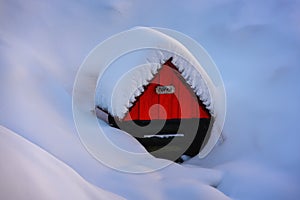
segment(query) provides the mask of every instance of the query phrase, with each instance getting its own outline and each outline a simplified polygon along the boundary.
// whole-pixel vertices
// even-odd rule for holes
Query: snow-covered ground
[[[170,1],[86,1],[7,1],[0,1],[0,126],[0,199],[123,199],[263,199],[300,199],[300,130],[298,121],[300,117],[300,81],[298,77],[300,73],[300,23],[299,1],[245,1],[239,0],[174,2]],[[111,35],[135,26],[158,26],[175,29],[189,35],[205,47],[219,68],[223,77],[227,94],[227,114],[222,140],[205,159],[194,158],[181,166],[176,164],[155,172],[140,175],[122,173],[106,167],[96,160],[84,149],[77,135],[72,116],[72,104],[71,100],[72,88],[76,73],[81,63],[92,48]],[[106,127],[107,133],[112,133],[115,141],[134,150],[144,151],[132,138],[121,135],[120,131]],[[123,140],[118,140],[118,133]]]
[[[1,126],[0,129],[1,138],[0,142],[1,168],[1,183],[0,181],[1,191],[0,198],[3,199],[83,199],[124,199],[105,191],[87,182],[73,170],[68,166],[40,148],[21,137],[15,133]]]

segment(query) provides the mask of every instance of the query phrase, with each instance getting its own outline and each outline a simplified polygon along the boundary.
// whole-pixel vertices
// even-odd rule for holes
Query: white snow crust
[[[206,107],[212,114],[213,110],[210,93],[205,82],[199,72],[192,66],[188,62],[184,60],[180,57],[176,55],[168,53],[160,53],[161,57],[157,57],[156,60],[150,63],[138,66],[133,66],[132,69],[123,76],[119,78],[118,82],[114,86],[113,90],[108,90],[103,87],[109,85],[103,81],[109,81],[114,74],[104,74],[110,78],[103,77],[99,82],[99,89],[97,89],[96,96],[101,100],[96,100],[100,107],[106,110],[113,116],[122,119],[136,100],[137,97],[141,95],[144,91],[144,87],[148,85],[151,80],[155,77],[161,67],[163,62],[167,60],[168,58],[173,57],[174,63],[183,77]]]
[[[210,112],[213,118],[211,127],[208,132],[203,145],[199,154],[200,157],[205,157],[211,150],[216,143],[221,134],[225,116],[225,97],[223,85],[217,85],[212,80],[205,69],[191,52],[196,50],[190,49],[182,43],[180,42],[185,40],[180,37],[180,41],[173,37],[158,30],[145,27],[136,27],[135,30],[142,32],[148,36],[147,41],[151,43],[157,49],[149,55],[150,54],[143,53],[150,57],[144,57],[144,60],[148,60],[149,64],[136,65],[132,65],[133,61],[131,60],[138,58],[129,55],[130,62],[122,58],[108,67],[103,76],[98,78],[98,86],[96,89],[96,95],[95,104],[108,112],[114,116],[122,119],[133,104],[138,96],[144,91],[144,88],[155,75],[163,63],[171,57],[173,57],[175,65],[186,81],[191,87],[195,93],[204,104]],[[123,69],[127,69],[127,71],[123,71],[123,74],[114,72],[113,68],[119,68],[124,65]],[[163,49],[165,51],[160,51],[159,49]],[[211,75],[215,76],[216,73]]]
[[[124,1],[32,1],[13,0],[0,2],[0,134],[0,199],[77,199],[155,199],[159,200],[172,199],[206,199],[220,200],[225,199],[254,200],[300,200],[300,195],[300,131],[299,122],[300,116],[299,63],[300,54],[299,1],[290,0],[284,1],[239,1],[233,0],[211,1]],[[108,168],[93,158],[82,145],[77,134],[72,115],[72,89],[76,73],[80,65],[90,50],[109,36],[139,25],[164,27],[177,30],[189,35],[204,46],[208,51],[220,70],[226,87],[227,101],[227,115],[222,139],[209,155],[202,159],[195,157],[181,165],[174,164],[161,170],[146,174],[127,174]],[[119,130],[110,127],[102,123],[103,129],[113,142],[130,151],[146,152],[135,140]],[[123,74],[129,69],[120,67],[114,73]],[[91,78],[97,79],[96,75],[91,74]],[[200,64],[205,68],[205,62]],[[194,66],[190,59],[186,59]]]
[[[124,198],[96,187],[85,180],[70,167],[42,149],[2,126],[0,126],[0,174],[1,178],[0,187],[0,199],[21,199],[25,200],[40,199],[79,199],[101,199],[105,200],[109,199],[114,200],[120,200]]]

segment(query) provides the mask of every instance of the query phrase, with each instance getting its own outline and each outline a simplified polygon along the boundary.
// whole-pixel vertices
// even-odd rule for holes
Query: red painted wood
[[[140,114],[140,118],[137,120],[149,120],[151,119],[149,113],[151,107],[157,104],[159,104],[159,99],[158,95],[154,95],[152,94],[156,94],[155,91],[157,84],[155,84],[156,80],[154,83],[150,83],[148,86],[146,91],[141,95],[140,102],[140,106],[139,110]],[[151,116],[155,118],[158,116],[159,111],[158,107],[155,107],[151,109]],[[157,78],[156,76],[155,80]]]
[[[124,117],[123,121],[134,120],[142,120],[165,119],[178,119],[201,118],[210,118],[210,115],[204,106],[187,83],[185,81],[176,68],[169,60],[168,62],[164,64],[158,73],[145,89],[145,90],[141,96],[137,98],[136,102],[130,109],[129,113]],[[156,94],[156,87],[159,85],[166,86],[173,85],[175,88],[175,93],[171,94]],[[152,113],[149,116],[149,111]],[[164,115],[165,112],[168,115]],[[156,105],[159,104],[160,106]]]
[[[178,109],[179,103],[177,99],[176,94],[160,94],[159,97],[159,103],[162,107],[159,110],[159,114],[158,118],[161,119],[164,117],[164,113],[168,114],[167,115],[167,119],[178,119],[180,116],[179,112],[178,114]],[[177,87],[176,81],[178,82],[173,69],[165,65],[164,65],[160,71],[159,74],[160,80],[159,85],[165,86],[169,86],[173,85],[175,88],[175,92]]]
[[[200,119],[201,118],[210,118],[211,117],[209,112],[208,111],[205,107],[204,104],[201,103],[199,106]]]
[[[130,120],[138,119],[140,118],[139,113],[140,113],[139,109],[140,105],[140,101],[136,101],[133,106],[132,106],[130,110],[132,110],[128,113],[127,114],[124,119],[127,121]]]

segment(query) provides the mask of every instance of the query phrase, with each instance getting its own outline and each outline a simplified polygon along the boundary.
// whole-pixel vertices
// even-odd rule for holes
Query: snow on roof
[[[103,66],[109,59],[115,58],[110,63],[99,70],[100,74],[98,78],[97,86],[93,92],[95,100],[93,105],[89,101],[89,106],[94,106],[98,106],[107,111],[113,116],[122,119],[133,104],[138,96],[144,91],[144,86],[148,84],[166,60],[173,56],[173,63],[186,81],[190,86],[209,111],[212,116],[212,120],[206,137],[199,153],[199,157],[205,157],[211,150],[218,140],[221,134],[225,118],[225,112],[226,108],[225,101],[225,92],[222,79],[215,65],[203,48],[199,46],[196,42],[180,33],[164,29],[144,27],[136,27],[116,37],[120,40],[109,40],[110,44],[119,47],[113,51],[108,51],[106,56],[107,58],[100,62]],[[153,53],[140,54],[134,59],[139,60],[133,64],[133,60],[129,55],[129,59],[123,59],[130,54],[135,53],[140,50],[146,49],[151,49]],[[122,41],[121,39],[125,35],[131,40]],[[92,65],[91,69],[97,68],[97,66]],[[151,62],[144,63],[147,58]],[[122,56],[113,55],[117,52]]]
[[[150,59],[148,59],[148,63],[134,67],[123,75],[117,80],[116,84],[113,84],[113,88],[104,82],[108,80],[111,84],[111,78],[113,78],[113,74],[105,73],[103,78],[99,81],[96,98],[97,105],[98,105],[103,109],[107,111],[113,116],[122,119],[136,100],[144,91],[144,87],[147,86],[159,71],[162,66],[168,59],[172,57],[172,62],[178,70],[182,76],[190,86],[194,92],[203,103],[212,115],[213,113],[211,96],[205,81],[197,70],[187,61],[180,56],[175,54],[163,51],[158,51],[155,56]],[[109,87],[109,89],[105,88],[103,87]]]

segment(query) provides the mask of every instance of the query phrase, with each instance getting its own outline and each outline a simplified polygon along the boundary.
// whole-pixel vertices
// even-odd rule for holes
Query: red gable
[[[137,120],[153,120],[180,119],[203,118],[210,118],[209,112],[198,98],[177,69],[171,61],[172,61],[171,57],[167,62],[165,62],[159,71],[145,88],[145,90],[137,99],[134,104],[130,109],[123,119],[124,121]]]

